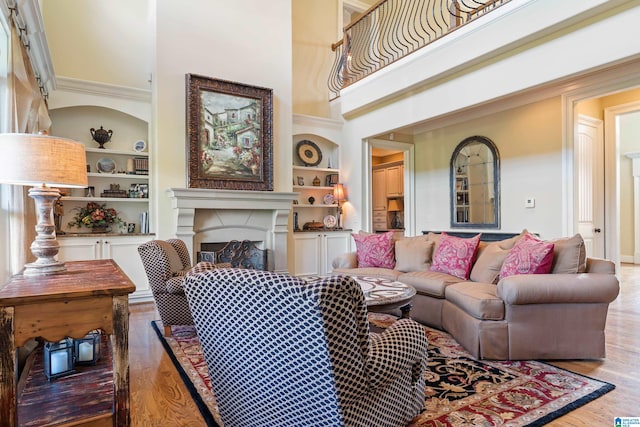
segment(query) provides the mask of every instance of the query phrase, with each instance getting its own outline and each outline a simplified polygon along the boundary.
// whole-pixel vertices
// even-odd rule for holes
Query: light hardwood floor
[[[549,426],[614,426],[613,419],[618,416],[640,416],[640,266],[623,265],[620,296],[610,306],[606,328],[607,356],[605,360],[584,360],[553,362],[555,366],[615,384],[615,390],[552,422]],[[203,421],[185,386],[150,325],[151,320],[160,319],[153,303],[131,304],[130,331],[130,341],[131,418],[133,426],[204,426]]]

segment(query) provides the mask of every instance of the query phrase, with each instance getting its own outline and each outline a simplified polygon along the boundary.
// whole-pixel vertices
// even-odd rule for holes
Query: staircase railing
[[[341,89],[354,83],[442,37],[460,27],[510,1],[511,0],[381,0],[369,9],[356,21],[345,27],[343,39],[330,46],[335,53],[334,62],[329,76],[328,85],[331,99],[339,98]]]

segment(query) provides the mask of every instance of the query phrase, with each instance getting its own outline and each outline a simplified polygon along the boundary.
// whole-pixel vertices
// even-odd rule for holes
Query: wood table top
[[[127,295],[135,291],[135,286],[127,276],[113,260],[74,261],[65,263],[67,270],[57,274],[42,276],[25,276],[21,273],[14,276],[0,288],[0,306],[13,306],[27,304],[32,304],[39,301],[53,301],[74,298]]]

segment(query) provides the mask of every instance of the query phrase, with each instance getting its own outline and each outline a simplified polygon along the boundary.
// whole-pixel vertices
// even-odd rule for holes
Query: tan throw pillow
[[[167,256],[170,270],[173,275],[178,275],[184,268],[182,261],[176,249],[169,243],[163,241],[162,245],[165,252]]]
[[[395,248],[396,262],[395,269],[403,272],[420,271],[427,271],[431,265],[434,242],[426,240],[424,236],[415,236],[417,237],[401,239],[395,242]]]
[[[210,262],[203,261],[198,263],[193,267],[187,270],[185,275],[188,276],[200,273],[206,271],[214,269],[223,268],[232,268],[231,263],[219,263],[215,264]]]
[[[572,237],[553,240],[550,242],[554,243],[554,257],[551,272],[552,274],[565,273],[574,274],[586,271],[586,253],[584,241],[580,234],[577,234]]]
[[[510,238],[495,242],[489,243],[481,242],[478,250],[478,254],[470,275],[470,279],[475,282],[486,283],[497,283],[499,273],[506,257],[510,250],[523,235],[527,233],[526,228],[520,234]]]

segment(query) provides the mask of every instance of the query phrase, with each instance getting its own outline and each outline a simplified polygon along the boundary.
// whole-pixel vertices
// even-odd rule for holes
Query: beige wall
[[[70,0],[48,0],[43,3],[43,17],[56,75],[117,85],[153,90],[150,141],[154,175],[151,182],[153,190],[153,225],[159,238],[170,237],[173,229],[173,214],[166,191],[170,187],[186,187],[186,102],[185,74],[190,73],[273,89],[274,190],[291,192],[292,76],[292,13],[290,0],[238,0],[224,5],[206,0],[191,0],[180,2],[169,0],[95,0],[87,3]],[[147,82],[153,73],[153,85]]]
[[[557,189],[562,177],[562,135],[560,98],[556,97],[499,113],[449,126],[420,134],[415,137],[415,150],[417,231],[450,229],[450,184],[449,167],[452,153],[457,145],[467,137],[475,135],[485,136],[493,141],[498,149],[500,161],[501,231],[518,232],[525,228],[546,238],[562,236],[561,211],[561,193],[550,189]],[[536,198],[536,207],[532,209],[523,207],[527,197]]]
[[[337,41],[338,2],[323,0],[292,0],[293,32],[293,113],[330,118],[329,93],[327,81],[334,59],[334,54],[331,50],[331,45]]]
[[[100,0],[88,1],[66,0],[47,0],[41,2],[42,14],[49,47],[56,76],[62,76],[117,85],[146,89],[150,88],[149,80],[152,70],[150,0]]]
[[[162,239],[168,237],[173,229],[172,211],[166,190],[173,187],[186,187],[185,126],[185,74],[190,73],[273,89],[274,191],[291,191],[292,133],[291,0],[237,0],[223,5],[206,0],[191,0],[187,2],[178,2],[171,0],[158,0],[156,8],[155,42],[156,67],[154,85],[153,119],[156,147],[153,158],[155,171],[154,186],[157,190],[157,232]]]

